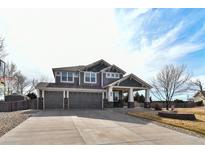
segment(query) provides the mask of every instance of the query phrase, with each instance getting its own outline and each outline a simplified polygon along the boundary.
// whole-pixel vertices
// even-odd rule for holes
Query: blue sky
[[[194,76],[205,76],[205,68],[203,63],[205,60],[205,9],[148,9],[140,12],[135,9],[117,9],[116,11],[117,17],[120,27],[128,33],[126,40],[128,41],[130,52],[147,52],[144,50],[150,50],[150,55],[154,54],[154,59],[149,63],[156,64],[155,68],[162,65],[172,63],[179,64],[183,64],[187,65],[187,68],[192,72]],[[156,60],[157,62],[152,62]]]
[[[144,65],[150,66],[149,70],[153,73],[150,74],[153,74],[166,64],[175,64],[179,65],[182,64],[187,66],[188,71],[192,73],[194,78],[202,79],[203,84],[205,79],[205,68],[204,64],[205,58],[205,9],[146,9],[142,10],[130,9],[117,9],[116,11],[117,19],[119,23],[121,30],[128,34],[125,38],[129,47],[129,52],[136,52],[140,54],[145,54],[147,51],[147,57],[153,57]],[[181,98],[185,98],[188,96],[182,95]]]
[[[205,37],[205,9],[149,9],[139,14],[135,9],[117,9],[116,12],[119,22],[122,23],[121,28],[127,30],[130,34],[127,38],[131,49],[130,50],[134,52],[139,52],[144,45],[148,49],[153,50],[157,50],[152,52],[157,54],[156,58],[161,62],[169,64],[170,63],[183,64],[187,65],[188,68],[193,71],[195,76],[204,75],[205,69],[203,62],[205,59],[205,43],[204,45]],[[156,42],[160,43],[158,45],[154,46]],[[131,18],[127,17],[131,16]]]
[[[53,82],[53,76],[51,68],[56,67],[84,64],[90,63],[99,59],[104,59],[109,62],[115,64],[123,69],[128,73],[133,73],[148,82],[153,78],[159,70],[166,64],[185,64],[189,70],[193,73],[194,78],[199,78],[205,81],[205,69],[204,65],[205,57],[205,9],[0,9],[0,35],[5,38],[6,51],[10,54],[6,57],[5,61],[12,61],[17,64],[19,69],[30,78],[37,78],[42,75],[46,76]]]

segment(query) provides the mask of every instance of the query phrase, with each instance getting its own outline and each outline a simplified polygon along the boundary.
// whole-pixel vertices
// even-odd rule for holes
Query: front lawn
[[[128,112],[128,114],[134,116],[147,119],[156,121],[161,123],[170,125],[182,128],[199,133],[205,135],[205,108],[203,107],[199,107],[197,108],[180,108],[176,109],[178,113],[194,113],[197,119],[196,121],[182,120],[173,119],[161,117],[160,118],[157,114],[157,112],[150,111],[146,111]]]

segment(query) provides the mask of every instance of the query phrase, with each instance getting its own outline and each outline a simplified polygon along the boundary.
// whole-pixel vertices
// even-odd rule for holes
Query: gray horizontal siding
[[[123,81],[118,85],[120,86],[124,86],[137,87],[142,87],[142,84],[138,82],[137,81],[132,79],[130,80],[131,79],[127,79]]]
[[[79,83],[79,77],[74,77],[74,83],[69,83],[61,82],[61,78],[60,76],[56,76],[55,83],[56,84],[49,84],[48,87],[53,87],[51,86],[56,87],[54,86],[58,87],[62,87],[75,88],[86,88],[90,89],[88,88],[97,89],[101,89],[101,74],[99,73],[97,73],[97,83],[84,83],[84,72],[79,72],[80,80],[80,86]]]

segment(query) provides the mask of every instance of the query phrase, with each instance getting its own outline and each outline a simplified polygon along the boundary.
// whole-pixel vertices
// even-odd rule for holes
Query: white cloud
[[[133,10],[128,13],[126,11],[126,14],[124,14],[124,10],[123,10],[119,13],[122,13],[118,15],[123,16],[125,17],[122,19],[124,22],[131,22],[135,19],[139,17],[139,16],[144,14],[151,10],[152,9],[143,8],[145,9],[131,9]]]
[[[124,33],[119,28],[115,16],[115,11],[112,9],[10,9],[6,10],[0,10],[0,21],[3,25],[3,29],[0,33],[2,33],[6,40],[6,48],[9,53],[7,60],[11,60],[27,75],[32,77],[41,74],[47,75],[51,79],[53,79],[51,68],[54,67],[87,64],[102,58],[109,62],[117,65],[122,68],[128,73],[136,73],[140,78],[148,79],[149,75],[147,67],[148,57],[152,56],[152,52],[147,51],[139,53],[129,51],[129,46],[122,40]],[[146,10],[135,13],[139,15],[149,10]]]
[[[179,24],[172,29],[167,32],[167,33],[162,36],[161,36],[155,40],[152,41],[152,48],[155,48],[159,50],[163,50],[163,48],[165,48],[169,45],[173,43],[177,40],[178,36],[180,33],[180,31],[182,31],[184,23],[183,25],[183,22],[180,22]]]
[[[18,65],[20,69],[27,73],[34,75],[41,71],[52,76],[51,69],[53,67],[74,65],[90,63],[101,58],[105,58],[109,61],[111,60],[110,56],[118,55],[115,44],[118,37],[118,32],[114,20],[114,11],[111,9],[103,9],[105,10],[97,9],[55,9],[25,9],[21,10],[0,10],[0,21],[4,24],[5,30],[2,32],[6,40],[7,48],[8,52],[10,53],[8,59],[14,61]],[[112,52],[116,53],[109,55]]]
[[[154,18],[154,16],[150,17],[146,17],[142,16],[150,11],[149,9],[135,10],[127,15],[120,11],[117,20],[113,9],[7,9],[3,10],[0,10],[0,35],[2,33],[6,40],[6,50],[10,53],[7,59],[16,63],[20,70],[28,76],[37,76],[41,73],[46,75],[50,78],[53,79],[51,68],[54,67],[87,64],[102,58],[109,62],[117,65],[123,69],[128,73],[134,73],[141,78],[149,81],[164,64],[173,63],[179,58],[189,53],[194,52],[201,48],[203,46],[197,43],[193,43],[200,34],[196,35],[191,41],[191,39],[187,42],[182,42],[174,43],[183,30],[183,27],[186,22],[182,21],[163,35],[159,35],[151,40],[143,34],[146,32],[141,25]],[[134,34],[139,36],[139,41],[135,43],[141,47],[133,50],[128,41]],[[159,11],[154,15],[158,16]],[[133,24],[132,20],[137,21]]]
[[[189,21],[186,19],[178,21],[180,22],[174,26],[170,26],[168,22],[167,25],[160,25],[160,23],[158,28],[166,27],[166,26],[170,28],[164,34],[156,34],[156,36],[151,38],[145,33],[149,33],[149,28],[152,29],[152,25],[147,26],[145,23],[149,23],[150,20],[157,19],[160,15],[161,11],[157,11],[153,13],[146,14],[143,16],[138,16],[137,14],[135,19],[132,15],[133,20],[128,23],[122,23],[125,27],[121,26],[125,29],[125,33],[130,35],[124,35],[125,39],[129,39],[134,38],[134,40],[137,40],[136,44],[132,43],[133,47],[132,52],[136,54],[131,56],[136,60],[140,62],[140,66],[138,66],[137,70],[149,77],[152,77],[163,65],[173,63],[177,63],[179,59],[191,53],[196,52],[204,48],[204,44],[199,41],[200,36],[204,35],[204,26],[189,38],[189,37],[181,41],[181,36],[186,30],[188,24],[189,26]],[[126,18],[126,12],[122,17]],[[155,20],[155,22],[161,22],[156,20]],[[132,13],[128,13],[128,15]]]

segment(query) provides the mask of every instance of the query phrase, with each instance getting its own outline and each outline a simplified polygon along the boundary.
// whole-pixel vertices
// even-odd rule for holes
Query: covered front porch
[[[104,100],[104,106],[105,108],[114,107],[119,107],[128,106],[126,107],[131,108],[135,107],[134,102],[134,97],[135,97],[134,93],[135,93],[138,91],[144,91],[145,97],[145,103],[149,103],[150,101],[150,92],[151,86],[134,75],[132,74],[129,75],[105,87],[106,88],[106,92]],[[127,96],[127,100],[126,98]]]

